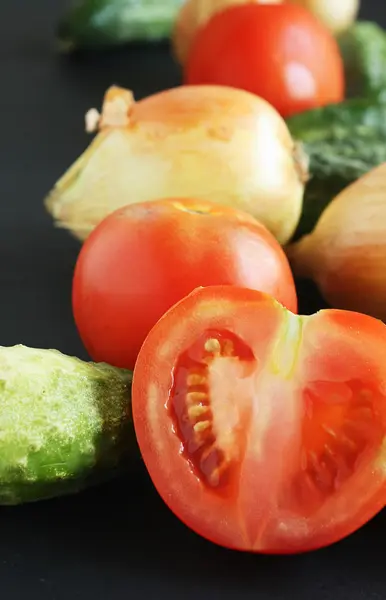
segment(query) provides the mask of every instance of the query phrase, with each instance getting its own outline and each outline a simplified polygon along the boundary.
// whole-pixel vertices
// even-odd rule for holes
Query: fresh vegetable
[[[262,4],[270,3],[275,4],[281,3],[283,0],[186,0],[180,9],[178,14],[172,36],[172,43],[174,55],[179,63],[184,64],[188,56],[191,45],[198,29],[208,22],[212,15],[220,11],[229,6],[243,4],[251,2]]]
[[[386,201],[386,162],[361,178],[336,197],[322,214],[313,232],[287,249],[295,272],[300,277],[310,278],[315,281],[327,302],[335,307],[359,311],[386,320]]]
[[[155,486],[172,511],[188,526],[211,541],[233,549],[270,553],[293,553],[314,549],[334,543],[359,528],[386,505],[385,439],[386,431],[386,398],[385,383],[386,325],[362,314],[326,309],[311,316],[296,316],[267,296],[255,291],[229,286],[198,290],[172,308],[153,328],[140,351],[133,378],[133,413],[135,430],[144,461]]]
[[[182,86],[149,97],[136,103],[130,91],[114,87],[107,91],[101,117],[95,109],[86,114],[89,131],[99,126],[99,133],[87,150],[58,182],[46,201],[46,206],[58,225],[68,229],[81,240],[85,239],[103,218],[118,208],[132,203],[170,197],[194,197],[242,209],[250,213],[263,223],[283,245],[291,238],[300,218],[307,164],[299,148],[294,143],[283,120],[274,109],[261,99],[241,90],[212,86]]]
[[[294,239],[311,232],[323,211],[335,196],[352,183],[375,167],[386,161],[386,103],[383,98],[377,99],[350,99],[338,105],[333,105],[294,116],[286,121],[292,136],[303,143],[303,148],[309,159],[310,178],[306,187],[302,215]]]
[[[176,16],[183,0],[77,0],[59,22],[58,29],[58,36],[60,47],[63,51],[68,52],[80,49],[95,49],[124,44],[131,42],[148,42],[157,41],[168,38],[171,34]]]
[[[338,34],[350,28],[357,18],[360,6],[360,0],[288,0],[293,4],[299,5],[311,11],[329,30],[335,34]]]
[[[172,199],[131,205],[119,210],[105,219],[83,245],[75,270],[73,286],[73,305],[75,321],[84,344],[93,359],[108,362],[119,367],[133,367],[144,339],[157,320],[174,304],[197,287],[218,284],[239,285],[268,292],[295,313],[297,309],[297,300],[293,278],[284,252],[271,234],[250,216],[233,209],[194,199]]]
[[[345,75],[348,95],[361,97],[372,96],[386,88],[386,31],[374,22],[358,22],[351,28],[338,37],[338,41],[344,62],[345,70]]]
[[[216,14],[197,32],[185,66],[184,79],[185,84],[213,84],[229,86],[247,90],[267,100],[285,117],[316,107],[342,101],[344,97],[344,67],[338,44],[332,34],[306,9],[291,4],[265,5],[250,3],[239,6],[231,6]]]
[[[385,96],[381,96],[374,98],[361,98],[349,99],[344,102],[310,110],[298,115],[295,115],[287,119],[286,122],[293,136],[307,144],[315,142],[323,141],[335,132],[336,138],[344,137],[347,132],[354,131],[356,126],[358,129],[358,133],[370,129],[378,129],[382,135],[386,135],[386,100]]]
[[[110,478],[124,468],[135,442],[131,416],[131,373],[119,370],[104,364],[87,363],[54,350],[35,349],[20,345],[12,347],[0,347],[1,382],[0,423],[0,504],[18,504],[76,492],[93,484]]]

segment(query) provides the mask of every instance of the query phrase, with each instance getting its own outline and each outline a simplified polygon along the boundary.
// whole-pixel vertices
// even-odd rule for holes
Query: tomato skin
[[[209,84],[223,85],[247,90],[267,100],[283,117],[331,103],[337,103],[344,99],[344,71],[343,62],[337,42],[324,25],[305,8],[291,4],[256,4],[252,3],[230,7],[214,15],[207,24],[197,32],[184,71],[184,84]]]
[[[82,248],[76,265],[73,282],[73,311],[76,324],[83,342],[93,360],[132,369],[143,341],[154,324],[170,307],[197,287],[219,284],[244,286],[269,292],[293,312],[297,312],[297,296],[291,270],[283,250],[268,230],[251,217],[239,211],[202,201],[182,199],[175,199],[134,204],[119,210],[108,217],[95,229]]]
[[[228,286],[198,289],[169,310],[152,329],[142,347],[135,367],[132,392],[134,425],[140,450],[156,489],[176,516],[197,533],[211,541],[232,549],[272,554],[302,553],[332,544],[351,534],[368,521],[386,505],[386,370],[382,358],[386,351],[386,328],[384,324],[364,315],[343,311],[327,310],[305,317],[290,314],[269,296],[255,291]],[[188,457],[194,438],[181,439],[170,406],[185,396],[188,409],[192,407],[192,394],[204,394],[197,382],[197,368],[201,369],[196,348],[191,355],[191,367],[185,362],[185,373],[195,387],[189,392],[176,382],[179,378],[178,365],[206,332],[211,339],[216,330],[236,335],[254,352],[255,363],[246,352],[234,360],[224,344],[222,354],[217,354],[211,375],[206,374],[209,392],[200,407],[210,406],[213,431],[217,432],[217,446],[228,452],[230,476],[222,483],[208,484],[205,471],[199,471]]]

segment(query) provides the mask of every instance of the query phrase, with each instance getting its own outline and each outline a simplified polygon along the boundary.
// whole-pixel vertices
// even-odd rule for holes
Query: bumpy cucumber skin
[[[79,49],[95,49],[135,42],[143,42],[160,41],[166,39],[170,36],[177,14],[183,0],[81,0],[68,10],[68,12],[59,23],[57,34],[59,42],[59,48],[64,52],[70,52]]]
[[[376,98],[348,100],[340,104],[332,105],[303,113],[288,119],[287,123],[293,137],[302,143],[309,160],[310,179],[306,186],[302,216],[294,237],[294,241],[313,230],[322,212],[334,197],[350,184],[373,168],[386,161],[386,102],[380,96]]]
[[[386,86],[386,34],[385,30],[374,22],[362,21],[358,21],[348,30],[338,36],[338,43],[343,57],[345,69],[346,95],[353,97],[360,96],[364,97],[372,95]]]
[[[87,363],[54,350],[34,349],[19,345],[11,347],[0,347],[0,504],[12,505],[41,500],[77,492],[97,483],[110,479],[123,469],[135,446],[135,437],[131,415],[131,373],[102,364]]]
[[[324,107],[311,110],[295,115],[287,119],[287,124],[292,134],[295,138],[307,143],[312,143],[327,139],[332,136],[337,139],[342,138],[357,127],[359,132],[376,129],[386,136],[386,98],[381,95],[372,97],[350,99],[338,104],[332,104]]]

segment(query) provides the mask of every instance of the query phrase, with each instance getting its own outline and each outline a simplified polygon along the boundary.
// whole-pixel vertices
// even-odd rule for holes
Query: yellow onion
[[[183,65],[186,61],[189,53],[192,42],[198,28],[202,26],[216,13],[230,6],[252,2],[262,4],[279,4],[284,0],[186,0],[179,12],[172,35],[172,46],[174,55],[178,62]]]
[[[287,253],[296,276],[313,279],[316,283],[327,302],[334,307],[362,312],[386,321],[386,162],[371,171],[347,188],[333,200],[322,214],[313,232],[288,248]]]
[[[306,173],[302,158],[283,119],[270,104],[256,96],[241,90],[217,86],[183,86],[152,95],[136,103],[130,91],[115,87],[110,88],[106,94],[101,116],[94,108],[86,114],[87,131],[100,130],[87,149],[57,183],[46,200],[46,206],[58,225],[71,231],[77,238],[84,240],[101,220],[115,210],[125,205],[167,197],[195,197],[238,208],[251,214],[262,222],[283,245],[290,239],[300,218]]]
[[[300,5],[311,11],[318,19],[324,23],[329,30],[335,34],[341,33],[349,28],[353,24],[357,17],[360,6],[360,0],[287,0],[291,3]]]

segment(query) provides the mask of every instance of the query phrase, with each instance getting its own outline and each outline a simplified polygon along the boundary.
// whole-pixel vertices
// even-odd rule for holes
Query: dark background
[[[166,508],[155,492],[143,468],[140,464],[133,472],[132,479],[101,487],[75,497],[15,508],[0,508],[0,600],[97,600],[182,598],[186,600],[243,599],[283,600],[292,596],[297,600],[354,600],[386,598],[386,511],[354,535],[330,548],[305,556],[278,558],[237,554],[214,546],[189,531]],[[51,347],[86,358],[72,321],[70,301],[71,277],[79,246],[66,232],[55,230],[42,205],[42,200],[56,180],[91,141],[84,133],[84,111],[93,106],[99,107],[105,90],[112,83],[130,87],[138,98],[179,83],[178,70],[169,57],[167,48],[138,48],[64,62],[55,54],[52,37],[54,24],[65,3],[53,0],[0,0],[0,287],[0,344],[7,345],[22,343],[32,346]],[[382,0],[363,0],[362,16],[386,24],[386,7]]]

